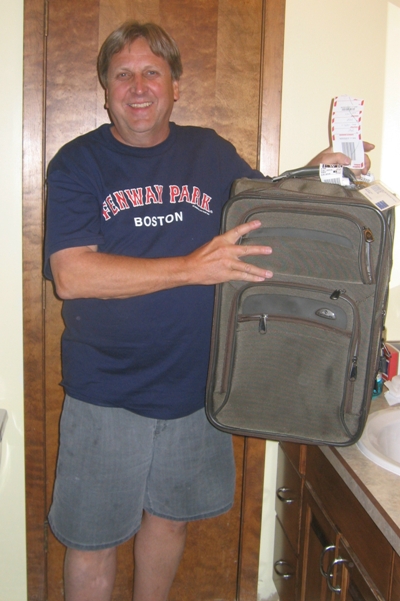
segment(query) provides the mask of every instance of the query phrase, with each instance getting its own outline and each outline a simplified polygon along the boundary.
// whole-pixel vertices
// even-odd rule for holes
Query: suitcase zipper
[[[310,320],[282,315],[266,314],[241,314],[237,316],[237,323],[241,323],[255,321],[259,321],[259,325],[258,330],[259,334],[265,335],[267,332],[267,323],[272,320],[277,321],[282,321],[290,323],[298,323],[309,324],[314,327],[318,327],[324,330],[328,328],[328,326]],[[344,333],[338,328],[332,327],[328,329],[334,329],[350,337],[350,333]]]
[[[373,281],[371,266],[371,250],[370,252],[371,245],[374,241],[374,237],[370,228],[363,226],[363,233],[365,242],[364,246],[365,258],[365,265],[368,275],[369,283],[372,283]]]
[[[268,314],[255,314],[251,315],[239,315],[237,320],[239,323],[242,322],[256,321],[257,320],[259,321],[259,325],[258,329],[259,333],[263,335],[267,333],[267,320],[270,318]]]

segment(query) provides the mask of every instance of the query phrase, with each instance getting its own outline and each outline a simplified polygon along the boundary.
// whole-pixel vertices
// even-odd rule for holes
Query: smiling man
[[[169,120],[179,93],[179,78],[182,72],[179,50],[168,34],[157,25],[128,22],[109,35],[99,53],[98,70],[111,122],[65,145],[49,164],[45,275],[54,281],[58,295],[63,299],[64,330],[62,342],[63,382],[66,394],[60,428],[60,445],[56,481],[49,521],[54,534],[67,548],[65,564],[65,597],[67,601],[110,601],[115,578],[117,546],[135,535],[135,562],[134,601],[165,601],[183,553],[187,521],[219,515],[232,506],[235,476],[231,437],[211,427],[204,414],[204,399],[210,340],[214,284],[234,280],[261,282],[273,274],[240,260],[244,254],[267,255],[273,251],[269,246],[236,246],[237,239],[261,225],[256,220],[218,236],[221,212],[234,180],[240,177],[264,177],[239,157],[233,146],[210,129],[177,126]],[[314,160],[348,163],[347,157],[334,155],[328,150]]]
[[[174,103],[179,97],[179,86],[177,80],[173,80],[171,70],[166,60],[160,56],[155,55],[144,38],[137,38],[130,45],[126,46],[119,52],[112,56],[107,72],[106,87],[106,107],[109,112],[113,125],[111,130],[116,139],[123,143],[139,147],[147,147],[154,146],[164,141],[169,136],[169,119]]]

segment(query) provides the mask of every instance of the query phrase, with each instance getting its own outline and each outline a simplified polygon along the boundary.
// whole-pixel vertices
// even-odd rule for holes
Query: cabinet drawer
[[[280,523],[278,518],[276,518],[275,531],[274,556],[274,563],[273,580],[279,596],[279,601],[294,601],[296,598],[297,561],[297,559]]]
[[[302,481],[300,476],[296,471],[281,448],[279,446],[278,455],[277,483],[275,505],[277,515],[296,554],[299,550],[300,516]]]
[[[307,451],[307,466],[306,475],[307,485],[320,502],[356,556],[379,590],[385,598],[389,597],[391,566],[393,551],[389,543],[351,491],[343,481],[318,447],[310,447]]]
[[[304,474],[305,458],[306,453],[306,449],[305,445],[297,444],[298,443],[281,442],[280,446],[284,451],[287,457],[289,458],[293,465],[300,474]]]

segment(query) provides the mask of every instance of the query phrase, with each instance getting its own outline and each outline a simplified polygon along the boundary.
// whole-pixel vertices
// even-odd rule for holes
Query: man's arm
[[[120,256],[97,252],[97,246],[89,246],[63,249],[51,255],[50,262],[57,293],[61,299],[92,298],[124,298],[152,293],[161,290],[187,285],[211,285],[232,280],[242,280],[252,282],[260,282],[273,276],[271,271],[262,269],[240,260],[247,255],[269,255],[273,250],[267,246],[245,246],[235,245],[239,238],[260,226],[260,221],[252,221],[216,237],[187,256],[151,259]]]

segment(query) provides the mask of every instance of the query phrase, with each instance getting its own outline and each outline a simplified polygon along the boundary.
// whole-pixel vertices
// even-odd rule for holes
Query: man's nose
[[[142,94],[145,90],[146,88],[146,81],[142,74],[135,74],[131,79],[131,90],[138,94]]]

